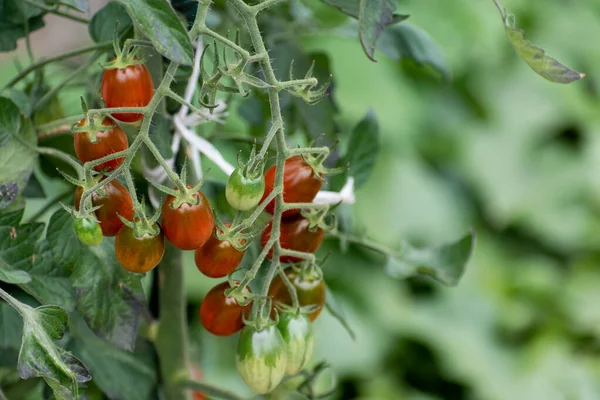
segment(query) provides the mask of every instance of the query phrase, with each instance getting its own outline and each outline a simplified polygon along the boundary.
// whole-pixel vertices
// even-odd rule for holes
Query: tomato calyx
[[[74,133],[85,133],[89,135],[90,141],[93,144],[98,143],[97,134],[117,127],[117,124],[108,116],[98,114],[90,116],[88,114],[88,107],[83,97],[81,97],[81,104],[84,116],[84,118],[78,123],[73,124],[70,130]]]
[[[224,296],[233,298],[239,305],[244,307],[250,304],[257,296],[251,293],[247,287],[240,285],[240,281],[233,280],[229,275],[228,280],[231,288],[224,290]]]
[[[319,88],[313,89],[317,84],[317,80],[315,79],[313,84],[312,82],[301,86],[297,85],[286,87],[284,89],[294,96],[302,98],[307,104],[314,105],[329,95],[328,89],[332,81],[332,75],[330,75],[328,81]],[[313,78],[313,74],[315,63],[314,59],[311,66],[308,70],[304,78],[306,80]],[[290,81],[296,80],[295,79],[292,72],[293,70],[293,60],[290,67]]]
[[[194,206],[199,204],[200,200],[199,196],[197,195],[203,185],[204,179],[194,186],[183,184],[186,180],[186,168],[184,167],[181,176],[181,181],[177,183],[176,187],[172,189],[163,185],[149,181],[157,190],[172,196],[175,198],[170,205],[170,208],[174,210],[179,208],[185,203]]]
[[[315,177],[325,183],[325,176],[330,175],[336,175],[345,172],[347,169],[347,167],[339,167],[333,168],[325,167],[324,163],[329,153],[327,152],[320,152],[316,154],[312,154],[308,151],[300,155],[302,159],[313,171]]]
[[[257,295],[253,302],[253,309],[250,317],[248,320],[244,315],[242,319],[245,325],[252,327],[257,331],[261,331],[270,327],[275,326],[279,323],[279,316],[278,311],[271,315],[271,311],[273,308],[273,299],[269,296],[261,296]]]
[[[302,217],[306,218],[309,222],[309,231],[314,233],[317,229],[321,229],[327,232],[329,232],[335,229],[336,221],[334,214],[328,214],[329,210],[329,207],[320,208],[302,209],[301,212]]]
[[[160,217],[160,211],[156,212],[153,216],[147,217],[145,213],[145,207],[143,203],[135,210],[135,217],[133,221],[130,221],[118,214],[117,215],[124,225],[132,229],[133,233],[136,238],[153,237],[161,233],[161,229],[157,222]]]
[[[226,241],[230,243],[232,247],[238,251],[245,251],[252,243],[252,239],[256,236],[256,232],[243,232],[243,226],[239,225],[234,226],[230,223],[221,221],[221,219],[215,214],[215,235],[219,241]]]
[[[116,57],[110,61],[106,63],[101,64],[101,67],[106,70],[111,69],[124,69],[130,66],[141,64],[145,63],[145,60],[137,57],[137,47],[132,46],[128,45],[127,40],[124,47],[122,50],[119,44],[118,21],[116,22],[113,37],[113,49],[115,53]]]

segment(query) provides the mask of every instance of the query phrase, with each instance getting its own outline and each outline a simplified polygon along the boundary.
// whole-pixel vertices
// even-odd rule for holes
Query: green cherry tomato
[[[259,204],[263,196],[265,189],[265,182],[263,176],[259,176],[254,179],[245,176],[241,168],[236,168],[230,176],[226,186],[226,198],[231,207],[237,210],[244,211],[251,210]]]
[[[287,357],[286,344],[281,334],[275,325],[257,331],[253,326],[245,326],[241,332],[238,344],[238,348],[236,358],[236,363],[237,369],[240,375],[249,387],[254,391],[260,394],[265,394],[270,392],[279,385],[285,374],[287,363]]]
[[[282,335],[287,347],[287,360],[286,373],[289,375],[295,375],[305,367],[310,360],[313,352],[313,345],[314,343],[311,323],[309,319],[305,314],[299,313],[295,314],[286,312],[281,314],[277,327]]]
[[[89,246],[95,246],[99,245],[102,241],[103,237],[101,228],[99,223],[89,218],[76,218],[73,222],[73,226],[76,234],[80,241],[85,244]]]

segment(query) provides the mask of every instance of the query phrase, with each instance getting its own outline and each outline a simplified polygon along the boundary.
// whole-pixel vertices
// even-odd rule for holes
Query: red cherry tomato
[[[193,197],[199,201],[195,205],[184,203],[174,210],[172,207],[176,199],[173,195],[167,195],[162,207],[162,225],[165,236],[174,246],[182,250],[194,250],[200,248],[207,242],[211,235],[214,227],[214,218],[212,209],[208,200],[202,192],[198,191]]]
[[[123,69],[118,68],[105,70],[103,76],[101,86],[101,94],[108,108],[119,107],[145,107],[151,100],[154,94],[154,88],[152,80],[148,70],[144,64],[138,64],[129,66]],[[123,122],[134,122],[142,119],[143,114],[131,113],[116,113],[112,116]]]
[[[197,267],[200,272],[209,277],[214,278],[224,277],[234,271],[240,263],[246,251],[239,251],[232,246],[229,241],[225,240],[222,241],[217,238],[216,233],[217,226],[215,230],[208,241],[201,247],[195,250],[195,262]],[[229,227],[229,223],[224,224]]]
[[[123,184],[116,180],[113,180],[106,184],[98,191],[92,194],[92,206],[102,206],[94,212],[99,222],[104,236],[115,236],[123,225],[117,214],[126,219],[131,221],[134,215],[133,202],[129,193]],[[79,209],[80,200],[83,193],[83,187],[77,187],[74,198],[75,202],[75,209]]]
[[[102,122],[102,126],[107,128],[96,133],[96,142],[92,143],[90,133],[88,132],[76,132],[74,138],[74,145],[75,151],[79,159],[83,163],[95,160],[114,153],[127,150],[128,146],[128,140],[126,134],[120,127],[116,126],[110,118],[106,117]],[[99,164],[93,168],[97,171],[101,171],[105,170],[110,171],[114,170],[122,164],[125,158],[121,157]],[[84,126],[86,122],[85,118],[79,122],[78,127]]]
[[[320,314],[326,302],[326,288],[323,279],[315,278],[308,276],[302,276],[292,268],[288,268],[285,272],[289,280],[296,289],[297,294],[300,306],[306,306],[313,305],[319,308],[306,316],[313,322]],[[269,296],[273,297],[273,305],[277,302],[292,306],[292,301],[291,296],[287,287],[279,274],[273,280],[269,289]]]
[[[318,249],[323,241],[326,232],[321,227],[316,227],[314,231],[309,230],[310,223],[309,220],[301,216],[297,216],[291,219],[282,220],[280,227],[280,244],[282,248],[292,250],[310,253],[315,253]],[[265,229],[261,237],[261,246],[264,247],[271,237],[272,222],[270,222]],[[281,256],[280,261],[286,263],[294,263],[303,260],[299,258],[290,256]],[[268,258],[272,258],[273,253],[272,248],[268,254]]]
[[[213,334],[219,336],[228,336],[234,334],[243,328],[244,324],[242,318],[250,306],[240,306],[233,297],[226,297],[224,293],[230,288],[230,284],[226,281],[213,287],[206,295],[201,303],[200,312],[200,318],[201,322],[206,329]]]
[[[294,156],[287,159],[284,166],[284,186],[283,197],[285,202],[290,203],[307,203],[312,202],[318,192],[321,188],[323,183],[315,174],[312,168],[303,160],[301,156]],[[276,173],[276,166],[272,166],[265,174],[265,191],[263,196],[261,202],[273,191]],[[275,206],[275,200],[273,200],[266,206],[266,211],[273,215]],[[283,213],[284,218],[298,214],[300,210],[288,210]]]
[[[136,237],[133,230],[127,226],[123,226],[118,233],[115,240],[115,249],[117,259],[122,267],[130,272],[143,273],[150,271],[158,265],[164,255],[165,247],[163,234],[161,232],[153,236],[146,234],[140,237]]]

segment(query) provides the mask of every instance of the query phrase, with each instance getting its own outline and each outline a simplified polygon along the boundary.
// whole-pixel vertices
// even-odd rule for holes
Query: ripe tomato
[[[166,238],[176,247],[182,250],[194,250],[200,248],[207,242],[211,235],[214,227],[214,218],[212,209],[208,200],[202,192],[199,191],[193,195],[199,201],[195,205],[184,203],[174,210],[172,206],[176,199],[173,195],[168,195],[165,199],[162,208],[162,225]]]
[[[251,326],[245,326],[240,335],[236,358],[236,364],[238,372],[249,387],[254,391],[260,394],[265,394],[270,392],[278,386],[284,376],[287,363],[286,343],[278,329],[273,325],[259,331],[255,328]]]
[[[313,321],[319,316],[325,304],[326,298],[326,289],[324,280],[307,276],[302,276],[293,269],[289,268],[284,272],[296,290],[300,306],[306,306],[313,305],[318,307],[318,309],[308,314],[308,318]],[[292,304],[292,299],[287,287],[280,276],[278,274],[273,280],[269,289],[269,295],[273,297],[273,303],[279,302],[291,306]]]
[[[323,241],[326,232],[321,227],[316,227],[314,231],[310,231],[309,227],[310,223],[309,220],[301,216],[297,216],[293,218],[281,221],[280,230],[280,244],[283,249],[293,250],[310,253],[315,253],[318,249]],[[270,222],[265,229],[261,237],[261,246],[264,247],[271,237],[272,222]],[[280,261],[286,263],[292,263],[302,261],[300,258],[289,256],[280,256]],[[273,253],[272,248],[267,256],[272,259]]]
[[[125,186],[116,180],[112,180],[101,188],[102,193],[98,191],[92,194],[92,206],[102,206],[94,212],[99,222],[104,236],[115,236],[119,231],[123,225],[117,214],[128,220],[132,220],[134,215],[133,204],[131,197]],[[80,200],[83,193],[83,187],[77,187],[75,194],[75,208],[79,209]]]
[[[305,314],[285,312],[280,315],[279,322],[277,326],[286,344],[287,352],[287,360],[286,373],[289,375],[294,375],[301,371],[307,364],[312,356],[314,344],[311,322]]]
[[[303,160],[301,156],[294,156],[287,159],[284,166],[284,184],[283,197],[285,202],[290,203],[307,203],[312,202],[321,187],[323,183],[315,174],[312,168]],[[276,166],[272,166],[265,174],[265,191],[261,203],[271,193],[274,187],[276,172]],[[273,215],[275,206],[275,200],[273,200],[266,206],[266,211]],[[284,218],[298,214],[300,210],[288,210],[283,213]]]
[[[118,233],[115,240],[115,249],[117,259],[122,267],[130,272],[143,273],[150,271],[158,265],[164,255],[165,247],[163,234],[160,232],[153,236],[146,234],[140,237],[136,237],[132,228],[127,226],[123,226]]]
[[[74,146],[77,156],[82,163],[95,160],[114,153],[127,150],[128,146],[128,140],[124,131],[119,127],[114,124],[107,116],[102,122],[102,126],[107,128],[96,133],[96,142],[93,143],[89,132],[76,132],[74,138]],[[105,170],[110,171],[114,170],[122,164],[125,158],[121,157],[99,164],[93,168],[97,171],[101,171]],[[79,127],[84,126],[86,122],[85,118],[78,123]]]
[[[226,198],[231,207],[237,210],[244,211],[250,210],[257,206],[260,202],[265,190],[265,181],[263,176],[252,179],[244,175],[242,168],[236,168],[229,177],[226,187]]]
[[[119,107],[145,107],[151,100],[154,94],[154,86],[149,72],[144,64],[138,64],[129,66],[123,69],[107,69],[104,71],[101,85],[101,94],[108,108]],[[134,122],[143,118],[143,114],[129,113],[116,113],[112,116],[123,122]]]
[[[205,275],[212,278],[220,278],[226,276],[235,270],[240,263],[246,251],[239,251],[233,247],[229,241],[225,240],[222,241],[217,238],[216,233],[217,226],[215,230],[208,241],[201,247],[195,250],[195,262],[199,271]],[[231,226],[227,222],[225,226]]]
[[[87,218],[77,218],[73,220],[73,226],[76,234],[80,241],[85,244],[89,246],[97,246],[102,242],[103,238],[101,229],[99,224],[95,221],[91,219]]]
[[[244,325],[242,319],[244,313],[248,310],[250,306],[240,306],[233,297],[226,297],[224,292],[230,288],[230,284],[226,281],[213,287],[205,296],[201,304],[200,311],[200,320],[204,327],[211,333],[218,336],[230,336],[242,329]]]

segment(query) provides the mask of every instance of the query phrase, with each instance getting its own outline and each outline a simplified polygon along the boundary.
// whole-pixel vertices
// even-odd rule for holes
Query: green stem
[[[112,41],[107,41],[73,50],[51,58],[43,59],[39,60],[22,71],[9,81],[0,91],[1,92],[13,86],[22,79],[26,77],[30,73],[50,63],[56,62],[95,50],[108,49],[112,47]]]
[[[70,130],[71,126],[75,123],[80,121],[84,116],[82,115],[72,116],[66,117],[56,120],[37,126],[36,129],[40,133],[38,137],[44,133],[48,133],[58,128],[62,129],[66,129]]]
[[[252,7],[255,12],[257,13],[264,10],[269,7],[273,6],[285,0],[265,0],[260,3]]]
[[[183,281],[183,272],[181,256],[181,252],[168,243],[166,253],[158,268],[159,278],[159,318],[158,333],[156,339],[156,345],[164,387],[165,399],[172,400],[187,399],[186,389],[181,386],[180,382],[190,376],[189,363],[188,337],[186,315],[186,298]]]
[[[501,5],[498,0],[492,0],[498,9],[503,19],[506,19],[506,11]]]
[[[39,147],[35,148],[38,153],[48,155],[60,159],[65,162],[69,164],[76,172],[79,179],[83,179],[84,175],[84,169],[72,156],[57,149],[45,147]]]
[[[182,384],[182,388],[186,388],[189,390],[198,391],[212,397],[224,400],[242,400],[242,398],[230,392],[224,390],[202,382],[195,381],[189,380],[185,380]]]
[[[287,89],[292,87],[299,86],[315,86],[319,83],[318,82],[316,78],[308,78],[304,79],[301,79],[279,82],[278,87],[279,90]]]
[[[21,0],[24,2],[31,5],[39,8],[45,11],[73,20],[73,21],[80,22],[85,24],[89,24],[89,20],[85,18],[76,16],[62,11],[58,9],[58,7],[54,7],[39,3],[33,0]]]
[[[328,235],[336,238],[350,242],[380,253],[386,255],[397,257],[401,256],[401,252],[378,243],[366,238],[334,230],[334,231],[327,232]]]

